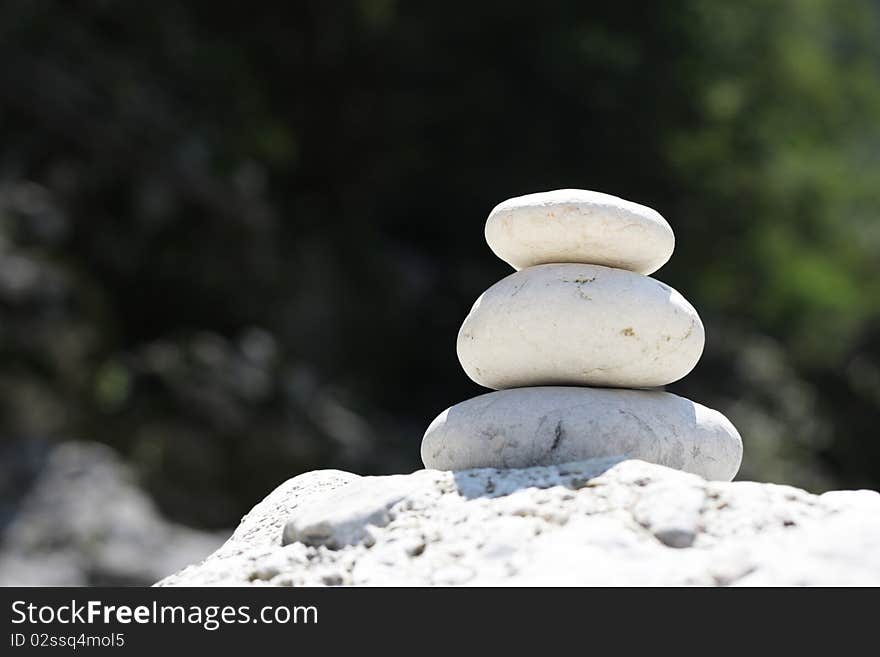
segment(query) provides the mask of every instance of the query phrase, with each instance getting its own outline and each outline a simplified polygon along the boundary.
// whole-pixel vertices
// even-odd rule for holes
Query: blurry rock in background
[[[202,560],[228,537],[226,533],[197,531],[169,522],[160,515],[151,499],[136,485],[131,471],[110,447],[90,442],[68,442],[52,448],[34,441],[24,441],[3,446],[0,464],[0,586],[57,585],[62,586],[111,585],[149,585],[190,562]]]

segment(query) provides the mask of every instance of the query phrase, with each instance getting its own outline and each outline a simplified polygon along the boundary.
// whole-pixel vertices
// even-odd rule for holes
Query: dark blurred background
[[[791,484],[813,490],[880,486],[880,60],[880,3],[876,0],[528,2],[345,2],[227,3],[4,0],[0,6],[0,525],[3,536],[0,581],[48,583],[146,583],[209,551],[250,507],[284,479],[314,468],[341,468],[364,474],[402,472],[420,467],[419,442],[428,423],[446,406],[483,392],[459,369],[454,346],[457,329],[477,295],[511,271],[485,245],[482,226],[493,205],[511,196],[560,187],[579,187],[612,193],[659,209],[677,232],[676,254],[655,276],[680,290],[697,307],[707,327],[706,354],[692,374],[669,389],[726,412],[744,437],[745,455],[740,478]]]

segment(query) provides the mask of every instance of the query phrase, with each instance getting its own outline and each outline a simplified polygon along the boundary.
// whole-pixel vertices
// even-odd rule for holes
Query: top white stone
[[[517,270],[539,264],[560,263],[580,263],[601,265],[623,269],[646,275],[655,271],[668,261],[674,249],[674,234],[669,224],[659,213],[648,207],[600,192],[575,189],[562,189],[511,198],[496,206],[489,215],[485,229],[487,242],[494,253]]]

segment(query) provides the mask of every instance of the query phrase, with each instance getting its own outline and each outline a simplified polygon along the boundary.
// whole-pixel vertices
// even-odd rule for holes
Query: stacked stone
[[[704,327],[695,309],[673,288],[649,276],[670,259],[675,237],[667,221],[653,209],[603,193],[569,189],[523,196],[502,202],[490,213],[484,234],[494,253],[518,270],[489,288],[477,300],[458,333],[457,357],[471,380],[496,391],[459,403],[440,414],[427,429],[420,452],[427,468],[456,470],[480,467],[518,468],[608,457],[635,458],[698,474],[708,479],[731,480],[741,463],[742,441],[735,427],[719,412],[658,388],[684,377],[697,364],[704,347]]]

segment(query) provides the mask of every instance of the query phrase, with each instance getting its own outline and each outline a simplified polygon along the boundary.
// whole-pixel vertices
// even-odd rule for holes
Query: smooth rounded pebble
[[[696,310],[674,289],[659,281],[624,270],[594,265],[572,264],[552,264],[527,268],[502,279],[479,297],[458,333],[457,346],[458,358],[470,379],[492,389],[542,385],[578,385],[624,387],[658,387],[684,377],[698,362],[704,346],[704,329]]]
[[[600,192],[574,189],[564,189],[527,195],[510,199],[496,206],[489,215],[485,228],[486,239],[493,253],[516,269],[547,263],[575,263],[598,264],[650,275],[668,261],[673,251],[675,241],[673,231],[665,219],[651,208]]]
[[[427,469],[458,470],[483,467],[500,468],[519,468],[609,457],[634,458],[685,471],[713,480],[731,480],[739,469],[742,455],[742,441],[736,429],[721,413],[673,394],[660,391],[565,387],[534,387],[493,392],[459,403],[440,414],[427,429],[421,445],[421,457]]]

